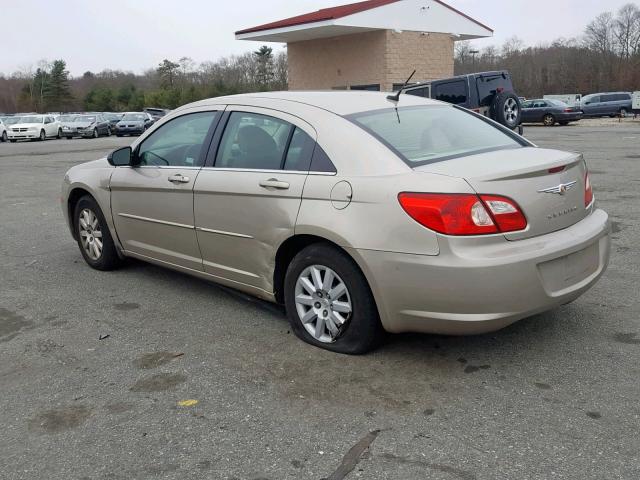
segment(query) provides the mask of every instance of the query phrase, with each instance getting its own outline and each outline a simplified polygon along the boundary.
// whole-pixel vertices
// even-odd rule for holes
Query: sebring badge
[[[566,183],[562,184],[562,183],[556,186],[544,189],[538,190],[538,193],[549,193],[563,195],[572,188],[576,185],[577,181],[574,181]]]

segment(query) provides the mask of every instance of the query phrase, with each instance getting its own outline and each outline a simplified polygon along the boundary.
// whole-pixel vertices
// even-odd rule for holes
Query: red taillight
[[[483,195],[480,195],[480,197],[488,208],[498,227],[501,232],[509,232],[522,230],[527,227],[527,220],[516,202],[506,197],[494,195]]]
[[[558,173],[562,171],[567,167],[563,166],[557,166],[559,167],[554,167],[549,169],[548,172],[549,174]]]
[[[571,108],[566,108],[565,107],[564,112],[571,112],[574,110]]]
[[[590,181],[589,174],[587,171],[585,174],[585,190],[584,201],[585,207],[589,207],[593,201],[593,190]]]
[[[521,230],[527,227],[527,222],[518,205],[512,200],[505,197],[494,195],[456,194],[432,193],[409,193],[405,192],[399,194],[398,198],[402,207],[409,216],[422,225],[437,232],[449,235],[478,235]]]

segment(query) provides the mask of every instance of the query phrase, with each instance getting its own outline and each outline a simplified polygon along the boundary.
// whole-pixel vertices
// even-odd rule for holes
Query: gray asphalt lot
[[[527,127],[525,135],[540,145],[585,151],[598,202],[614,219],[611,266],[598,284],[577,302],[520,322],[495,334],[467,338],[420,335],[392,335],[377,352],[359,358],[337,355],[308,346],[290,334],[285,316],[278,308],[200,280],[133,260],[116,272],[101,273],[86,266],[63,221],[59,205],[60,181],[68,167],[103,155],[131,139],[53,140],[40,143],[0,144],[0,478],[13,479],[334,479],[640,479],[640,241],[640,123],[605,126]],[[196,405],[180,406],[183,400],[198,400]]]

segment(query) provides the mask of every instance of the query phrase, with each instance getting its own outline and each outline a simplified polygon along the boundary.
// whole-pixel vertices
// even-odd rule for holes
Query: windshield
[[[88,116],[84,115],[86,116],[79,116],[77,117],[72,121],[77,122],[84,122],[82,123],[88,122],[93,123],[96,121],[96,117],[94,116]]]
[[[4,122],[6,125],[10,125],[19,123],[20,122],[22,117],[10,117],[6,119],[5,118]]]
[[[26,117],[21,117],[20,122],[21,123],[44,123],[43,118],[44,117],[38,116],[24,116]]]
[[[63,115],[59,117],[59,121],[62,122],[73,122],[75,117],[76,116],[70,115]]]
[[[487,120],[480,118],[461,108],[446,106],[419,106],[394,109],[393,108],[359,113],[346,117],[378,139],[393,151],[411,167],[437,162],[452,158],[508,148],[517,148],[525,145],[524,141],[519,141],[514,134],[510,134],[493,125]]]
[[[122,118],[122,114],[118,114],[108,113],[103,115],[105,116],[104,117],[109,120],[119,120]]]
[[[143,121],[147,119],[148,118],[146,115],[142,114],[125,114],[122,118],[122,120],[127,121]]]

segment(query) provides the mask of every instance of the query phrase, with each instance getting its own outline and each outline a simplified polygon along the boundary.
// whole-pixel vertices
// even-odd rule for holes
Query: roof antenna
[[[416,70],[414,70],[407,80],[406,80],[402,86],[395,94],[391,95],[389,95],[385,98],[396,103],[399,102],[400,94],[401,94],[403,89],[408,85],[410,81],[413,77],[416,72]]]

